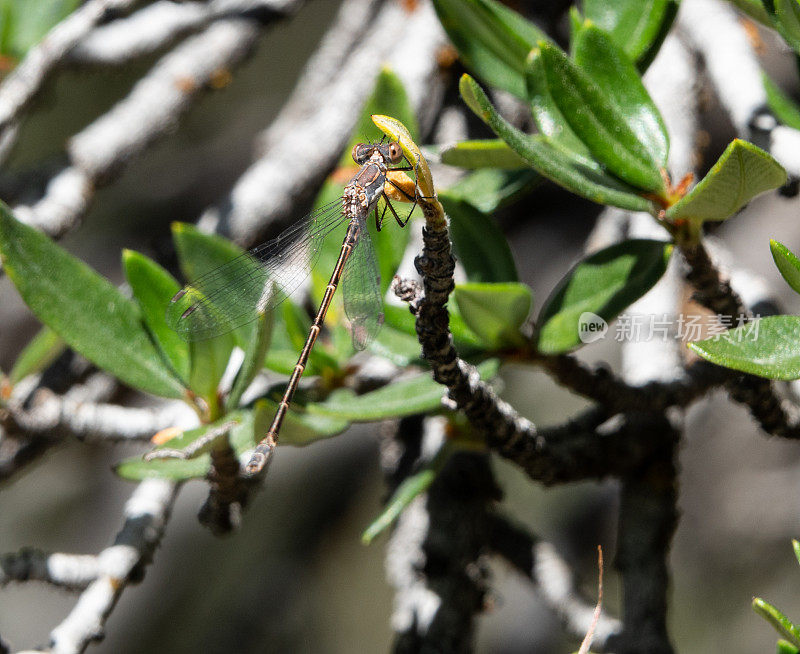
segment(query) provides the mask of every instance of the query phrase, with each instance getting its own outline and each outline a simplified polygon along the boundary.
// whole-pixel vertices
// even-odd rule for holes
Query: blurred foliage
[[[81,4],[81,0],[0,0],[0,55],[17,59],[21,59],[31,47],[39,43],[49,30],[74,10]]]

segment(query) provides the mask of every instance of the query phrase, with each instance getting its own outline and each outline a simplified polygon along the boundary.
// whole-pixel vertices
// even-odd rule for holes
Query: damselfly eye
[[[389,144],[389,157],[391,162],[395,163],[399,162],[402,158],[403,154],[402,150],[398,142],[393,142]]]
[[[360,143],[362,144],[356,144],[353,148],[351,155],[354,161],[359,164],[363,164],[368,158],[368,154],[369,146],[366,144]]]

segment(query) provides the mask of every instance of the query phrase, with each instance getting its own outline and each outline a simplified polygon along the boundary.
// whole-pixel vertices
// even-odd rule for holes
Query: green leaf
[[[464,63],[488,84],[505,90],[521,98],[526,98],[524,74],[526,58],[529,52],[539,41],[548,39],[546,35],[523,17],[494,0],[434,0],[434,6],[444,28]]]
[[[574,267],[559,284],[544,306],[537,321],[538,328],[535,338],[539,351],[548,354],[558,354],[579,346],[584,342],[581,323],[585,321],[584,314],[589,314],[590,320],[602,319],[607,323],[652,288],[665,272],[673,247],[663,241],[634,239],[619,243],[588,256]]]
[[[792,542],[793,550],[798,563],[800,563],[800,541],[793,539]]]
[[[224,334],[213,338],[193,341],[189,344],[191,355],[191,368],[189,382],[189,386],[194,392],[205,400],[208,405],[211,418],[216,419],[220,412],[218,386],[228,365],[235,342],[232,334]]]
[[[194,226],[186,223],[174,222],[172,226],[173,239],[175,243],[181,271],[188,280],[194,280],[206,273],[219,269],[220,276],[217,288],[241,278],[244,269],[248,272],[255,265],[250,258],[241,258],[242,268],[227,267],[219,268],[240,256],[244,251],[232,242],[217,235],[203,233]],[[237,345],[244,348],[250,340],[251,325],[245,325],[233,331]]]
[[[396,329],[386,323],[378,333],[376,337],[370,344],[368,349],[371,353],[389,360],[396,365],[403,368],[409,365],[421,363],[421,347],[416,336]]]
[[[451,196],[446,192],[442,192],[438,197],[451,219],[450,232],[456,254],[464,268],[470,281],[516,281],[518,278],[512,254],[506,238],[494,221],[487,214],[476,209],[467,202]]]
[[[771,252],[776,265],[783,277],[793,290],[800,294],[800,259],[795,255],[784,245],[774,240],[770,240],[770,246]]]
[[[441,401],[447,389],[433,380],[429,374],[421,374],[410,378],[395,382],[373,391],[358,396],[349,391],[343,390],[333,394],[325,402],[308,404],[306,408],[309,413],[325,415],[353,421],[374,421],[435,411],[441,409]],[[491,359],[479,364],[478,369],[482,379],[489,379],[495,376],[499,367],[499,360]]]
[[[793,101],[764,73],[762,73],[762,80],[767,96],[767,102],[770,109],[775,116],[781,123],[794,129],[800,129],[800,107]]]
[[[617,46],[608,34],[589,23],[579,31],[573,44],[575,62],[603,91],[627,125],[648,152],[653,161],[662,167],[666,165],[669,149],[669,142],[666,127],[660,114],[645,88],[633,63],[626,53]]]
[[[570,191],[595,202],[614,206],[635,211],[656,211],[652,202],[640,195],[638,191],[604,172],[599,165],[593,167],[578,159],[573,154],[554,145],[545,137],[528,135],[518,130],[500,116],[478,84],[467,75],[463,75],[460,82],[461,95],[469,107],[501,138],[516,152],[527,161],[540,173]]]
[[[630,127],[626,115],[616,107],[610,95],[594,81],[591,76],[576,65],[556,46],[541,42],[538,55],[532,55],[531,66],[536,66],[540,57],[549,91],[556,106],[572,130],[588,149],[596,160],[605,166],[609,172],[632,186],[647,192],[664,193],[666,184],[661,172],[662,162],[653,156],[649,146],[641,141],[638,134]]]
[[[778,639],[776,646],[776,654],[796,654],[800,653],[800,649],[799,649],[790,643],[784,640]]]
[[[540,133],[548,138],[550,142],[584,165],[599,170],[600,166],[584,143],[572,129],[553,98],[542,58],[538,47],[531,51],[527,61],[526,78],[528,97],[531,104],[532,114]]]
[[[531,309],[532,293],[529,287],[520,283],[471,283],[456,285],[454,295],[461,315],[468,326],[490,346],[496,348],[521,345],[524,339],[520,333],[520,329],[527,319]]]
[[[189,379],[190,366],[189,345],[166,324],[165,315],[166,308],[170,300],[180,289],[178,282],[158,264],[142,254],[129,250],[123,250],[123,266],[126,278],[142,313],[142,317],[156,344],[179,378],[185,382]]]
[[[654,57],[670,28],[677,12],[679,0],[615,0],[611,2],[604,0],[583,0],[583,11],[585,16],[611,35],[616,43],[622,48],[631,60],[640,62],[640,69],[644,70]]]
[[[267,350],[271,341],[273,322],[273,311],[261,312],[252,331],[252,339],[245,351],[243,362],[237,374],[230,392],[226,400],[226,407],[228,411],[232,410],[237,407],[244,391],[249,387],[258,373],[263,367]]]
[[[440,155],[443,163],[450,165],[468,169],[494,168],[508,170],[528,169],[529,165],[503,141],[499,139],[461,141],[442,148]]]
[[[64,342],[55,331],[45,326],[39,331],[18,356],[9,374],[9,381],[13,385],[29,375],[40,372],[49,366],[65,349]]]
[[[426,492],[444,466],[449,457],[451,448],[445,443],[431,461],[427,463],[422,469],[407,478],[398,486],[378,517],[369,525],[362,535],[362,542],[368,545],[376,537],[392,524],[407,506],[418,496]]]
[[[183,386],[167,367],[142,324],[140,311],[134,302],[124,297],[113,285],[55,244],[42,233],[15,220],[5,205],[0,205],[0,259],[23,299],[40,321],[51,328],[72,348],[100,367],[132,387],[164,397],[181,398],[184,394]]]
[[[752,606],[755,611],[769,622],[779,633],[796,647],[800,646],[800,628],[789,620],[785,615],[772,605],[759,598],[752,599]]]
[[[695,230],[699,230],[703,222],[724,220],[736,213],[747,203],[761,193],[781,186],[786,182],[787,176],[782,166],[766,152],[747,142],[735,138],[730,144],[705,177],[686,195],[666,211],[666,219],[672,222],[681,219],[687,220]]]
[[[211,460],[208,452],[189,459],[156,459],[146,462],[142,456],[130,457],[117,464],[114,469],[117,475],[127,480],[138,481],[149,478],[156,478],[180,481],[205,477],[210,470]],[[251,411],[236,411],[213,423],[189,430],[157,447],[156,450],[169,449],[183,450],[208,432],[230,421],[240,421],[231,430],[229,436],[231,446],[238,457],[254,447],[256,440],[254,430],[254,419]]]
[[[800,316],[779,315],[766,317],[727,331],[722,335],[688,344],[689,348],[705,359],[721,366],[771,379],[784,380],[792,380],[800,378]]]
[[[73,11],[81,4],[81,0],[0,0],[0,15],[3,21],[0,31],[3,37],[1,54],[21,58],[26,54],[29,49],[41,41],[50,30]]]
[[[309,413],[294,405],[286,415],[281,428],[279,441],[281,445],[304,446],[339,434],[346,430],[350,425],[349,421],[326,415]],[[254,404],[255,427],[255,440],[260,440],[267,432],[278,407],[278,403],[268,399],[261,399]]]
[[[771,16],[774,25],[784,39],[796,52],[800,52],[800,5],[797,0],[770,0],[764,3]]]
[[[541,175],[530,169],[511,171],[486,168],[464,176],[460,181],[439,193],[439,197],[451,199],[457,198],[465,201],[483,213],[489,214],[502,207],[512,203],[536,186],[542,180]]]

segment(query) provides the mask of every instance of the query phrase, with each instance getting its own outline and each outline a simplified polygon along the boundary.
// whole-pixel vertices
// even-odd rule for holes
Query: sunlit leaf
[[[0,205],[0,258],[6,271],[24,300],[41,322],[53,329],[68,345],[94,363],[130,386],[161,396],[179,398],[184,395],[183,386],[170,370],[145,329],[138,306],[119,292],[113,285],[54,243],[42,233],[15,220],[5,205]]]
[[[536,344],[541,352],[555,354],[567,351],[587,341],[584,323],[589,322],[608,323],[627,307],[649,291],[665,272],[672,250],[671,244],[655,240],[635,239],[622,242],[592,254],[577,264],[564,278],[544,305],[537,322]]]
[[[800,316],[781,315],[765,317],[705,340],[689,343],[689,347],[703,358],[718,365],[767,378],[782,380],[792,380],[800,378]]]

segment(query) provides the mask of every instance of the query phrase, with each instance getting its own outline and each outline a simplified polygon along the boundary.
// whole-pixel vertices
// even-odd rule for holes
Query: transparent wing
[[[374,338],[383,322],[382,301],[380,290],[380,275],[375,257],[374,250],[366,224],[362,224],[359,236],[354,249],[345,265],[341,282],[345,312],[351,324],[351,332],[353,345],[356,350],[363,350]]]
[[[166,310],[166,323],[186,340],[203,340],[229,332],[256,319],[259,313],[275,307],[295,290],[308,275],[319,255],[324,238],[342,222],[346,220],[341,211],[341,198],[314,211],[272,240],[258,246],[194,280],[173,297]]]

